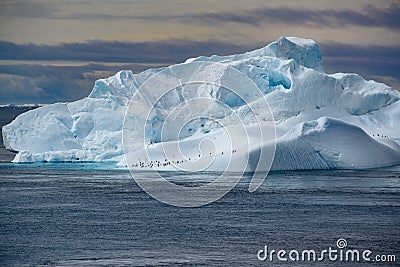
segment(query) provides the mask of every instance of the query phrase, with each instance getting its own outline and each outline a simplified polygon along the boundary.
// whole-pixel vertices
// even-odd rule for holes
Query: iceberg
[[[185,71],[194,76],[201,75],[204,70],[199,68],[189,69],[192,62],[215,62],[238,70],[250,79],[262,91],[262,96],[249,104],[255,110],[263,108],[262,101],[268,101],[273,116],[267,119],[275,124],[275,154],[271,170],[354,169],[372,168],[400,164],[400,92],[384,84],[373,81],[367,81],[357,74],[336,73],[328,75],[324,72],[321,53],[317,44],[313,40],[294,37],[282,37],[262,48],[241,54],[226,56],[199,57],[188,59],[182,66],[188,65]],[[18,152],[13,162],[114,162],[125,166],[122,138],[125,113],[130,101],[137,91],[149,78],[166,68],[155,68],[136,74],[129,70],[123,70],[111,77],[96,81],[91,93],[83,99],[68,103],[58,103],[38,108],[19,115],[15,120],[2,128],[4,146],[8,149]],[[165,143],[178,141],[189,148],[188,157],[198,157],[198,147],[203,139],[214,139],[216,152],[214,163],[206,170],[219,171],[225,167],[228,148],[224,146],[226,139],[219,126],[202,118],[190,121],[181,129],[179,141],[160,137],[160,124],[165,122],[168,112],[181,103],[197,97],[206,97],[214,99],[233,109],[251,132],[255,118],[240,98],[222,87],[210,85],[193,88],[188,85],[168,93],[161,101],[146,133],[158,169],[169,170],[171,166],[163,162],[162,148]],[[224,125],[234,124],[229,113],[218,110],[206,110],[217,115]],[[268,143],[262,144],[251,144],[253,151],[270,151],[272,144]],[[209,73],[215,81],[230,78],[228,71],[221,73]],[[143,155],[145,149],[142,143],[134,144],[134,155]],[[194,114],[205,107],[200,105],[192,105],[187,109]],[[252,160],[252,155],[242,155],[239,150],[233,157]],[[246,171],[254,171],[254,164],[248,163]],[[144,168],[143,164],[137,164],[138,168]]]

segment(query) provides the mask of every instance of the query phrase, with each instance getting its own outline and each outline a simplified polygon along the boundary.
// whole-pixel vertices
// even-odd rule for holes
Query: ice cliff
[[[279,40],[259,49],[239,55],[202,57],[187,60],[187,62],[205,61],[218,62],[237,69],[251,79],[262,91],[271,108],[277,136],[275,158],[272,166],[273,170],[331,169],[351,168],[368,168],[400,164],[400,92],[384,84],[365,80],[357,74],[326,74],[323,70],[321,53],[315,41],[294,37],[281,37]],[[5,148],[18,152],[13,162],[38,162],[123,161],[121,138],[125,109],[137,89],[150,77],[163,69],[148,69],[137,75],[128,70],[121,71],[111,77],[97,81],[88,97],[69,103],[59,103],[39,108],[20,115],[12,122],[2,128]],[[187,96],[209,97],[217,99],[236,110],[242,117],[245,123],[251,127],[251,117],[247,118],[246,107],[239,99],[222,88],[207,88],[203,90],[187,90],[186,94],[176,91],[168,95],[161,104],[165,110],[169,110],[178,103],[184,101]],[[218,141],[218,129],[198,119],[184,129],[183,140],[190,145],[203,137],[211,136]],[[154,124],[150,134],[150,138],[155,150],[160,141],[158,125]],[[203,71],[194,68],[193,73]],[[257,107],[257,100],[251,105]],[[218,164],[212,167],[218,171]]]

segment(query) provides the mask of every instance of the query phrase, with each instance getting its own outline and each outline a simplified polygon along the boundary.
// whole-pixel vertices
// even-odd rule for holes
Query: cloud
[[[351,72],[360,73],[366,77],[370,77],[374,75],[400,77],[400,45],[394,46],[381,46],[377,45],[363,46],[352,44],[346,44],[335,42],[331,42],[327,43],[322,43],[319,45],[322,52],[325,68],[327,72]]]
[[[0,103],[14,103],[18,99],[28,100],[35,102],[36,99],[51,98],[51,96],[46,93],[42,88],[38,87],[34,80],[27,77],[16,75],[4,74],[0,74],[0,86],[1,90],[0,99]]]
[[[148,67],[139,65],[127,65],[107,66],[99,64],[90,64],[82,66],[53,66],[29,65],[26,64],[22,65],[0,65],[0,104],[13,103],[49,103],[71,101],[83,98],[88,95],[92,88],[95,80],[113,75],[119,70],[124,69],[136,69],[140,71]]]
[[[91,41],[84,43],[65,43],[56,45],[18,44],[4,41],[0,41],[0,60],[69,60],[84,61],[107,62],[157,63],[173,63],[185,61],[188,57],[193,57],[201,55],[211,55],[216,53],[221,54],[237,53],[245,51],[250,47],[242,46],[229,43],[219,42],[199,42],[179,40],[169,40],[168,41],[138,42]]]
[[[321,27],[325,26],[337,28],[348,26],[381,27],[388,28],[398,31],[400,27],[400,5],[392,4],[386,8],[379,8],[371,5],[367,5],[361,10],[342,9],[342,10],[329,8],[323,9],[297,8],[293,8],[284,6],[280,7],[258,7],[260,8],[244,11],[240,11],[236,13],[231,12],[203,13],[186,14],[176,16],[172,19],[195,23],[203,23],[207,24],[233,22],[246,24],[259,27],[268,22],[273,23],[304,25],[314,27]]]
[[[165,40],[167,41],[142,42],[126,42],[92,41],[84,43],[67,43],[56,45],[44,45],[30,44],[22,45],[8,42],[0,41],[0,60],[55,61],[111,62],[128,63],[134,64],[141,63],[146,64],[157,63],[166,64],[182,62],[188,58],[203,55],[211,55],[215,54],[222,55],[240,53],[254,49],[259,47],[259,44],[250,44],[243,46],[232,44],[227,42],[213,41],[200,42],[177,40]],[[332,71],[346,71],[357,70],[362,73],[369,75],[383,75],[400,76],[398,62],[400,62],[400,45],[392,46],[384,46],[376,45],[364,46],[353,44],[348,44],[331,41],[319,44],[327,70]],[[37,71],[42,71],[38,66]]]
[[[200,55],[225,54],[237,53],[246,51],[246,47],[220,42],[196,42],[177,40],[141,43],[98,41],[92,41],[84,43],[68,43],[56,45],[18,44],[0,41],[0,60],[12,60],[14,64],[0,65],[0,103],[50,103],[76,100],[86,96],[90,91],[96,79],[108,77],[123,69],[129,69],[139,72],[151,66],[155,63],[163,65],[182,62],[188,58]],[[83,66],[68,66],[69,63],[78,62],[98,62],[94,64],[87,64]],[[39,61],[50,65],[25,64],[30,61]],[[59,61],[63,61],[66,66],[54,66]]]
[[[253,10],[248,13],[254,16],[255,21],[262,21],[277,22],[287,24],[305,24],[309,26],[321,27],[322,26],[337,27],[352,26],[379,27],[386,27],[395,30],[399,30],[400,22],[400,5],[391,4],[388,8],[378,8],[371,5],[367,5],[361,11],[348,9],[339,10],[335,9],[295,9],[287,7],[273,8],[262,8],[259,10]]]
[[[217,54],[231,54],[250,50],[260,46],[256,44],[250,44],[244,47],[221,42],[199,42],[169,41],[145,43],[129,43],[93,41],[94,42],[65,44],[50,46],[41,46],[32,44],[22,45],[4,42],[0,42],[0,59],[14,60],[15,64],[9,65],[0,65],[0,103],[50,103],[76,100],[86,96],[90,91],[96,79],[108,77],[123,69],[129,69],[139,72],[151,66],[156,62],[166,64],[182,62],[186,58],[202,54],[206,55]],[[319,43],[323,56],[324,66],[326,73],[343,72],[352,72],[357,73],[368,79],[375,79],[399,89],[400,79],[400,46],[364,46],[334,42]],[[79,66],[65,66],[25,64],[18,64],[19,60],[34,60],[43,61],[62,60],[69,62],[78,61],[117,62],[107,65],[98,63]],[[135,64],[139,61],[143,64]]]
[[[343,72],[358,73],[366,79],[372,79],[386,84],[400,91],[400,45],[394,46],[380,46],[378,45],[362,46],[351,44],[346,44],[335,42],[331,42],[327,43],[322,43],[319,45],[323,56],[324,68],[327,73]]]
[[[223,23],[232,22],[260,27],[266,23],[279,23],[287,25],[304,25],[314,27],[329,27],[338,28],[348,26],[379,27],[388,28],[395,31],[400,30],[400,5],[397,3],[391,3],[387,7],[382,8],[371,5],[366,5],[361,9],[355,9],[319,8],[315,7],[295,8],[283,5],[279,7],[260,6],[254,9],[240,10],[228,12],[181,12],[177,11],[169,14],[161,14],[156,11],[147,15],[138,14],[134,12],[129,13],[123,12],[116,13],[113,9],[109,9],[108,14],[103,11],[95,12],[85,10],[94,5],[89,2],[82,6],[78,12],[67,11],[60,6],[51,2],[43,3],[18,2],[8,4],[5,14],[16,17],[28,17],[38,19],[67,20],[99,20],[103,21],[112,20],[139,20],[165,22],[172,22],[212,25],[216,23]],[[131,3],[127,2],[119,3],[125,5],[131,10]]]
[[[400,5],[392,4],[386,8],[379,8],[371,5],[367,5],[361,10],[341,9],[343,10],[328,8],[324,9],[294,8],[285,6],[279,7],[260,7],[256,9],[234,12],[198,13],[185,14],[168,17],[160,16],[151,18],[154,20],[164,20],[168,19],[188,23],[199,23],[209,25],[219,23],[234,22],[258,27],[262,27],[266,23],[279,23],[287,25],[303,25],[311,27],[328,27],[339,28],[349,26],[378,27],[388,28],[397,31],[400,29]],[[137,19],[144,19],[147,17],[133,17]]]

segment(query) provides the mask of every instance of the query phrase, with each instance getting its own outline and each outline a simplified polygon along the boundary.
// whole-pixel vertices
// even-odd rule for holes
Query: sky
[[[383,82],[399,90],[400,86],[400,0],[342,0],[330,1],[296,0],[277,1],[253,0],[243,1],[221,0],[186,1],[178,0],[68,0],[64,1],[44,0],[0,0],[0,104],[47,103],[73,101],[86,96],[92,88],[96,79],[107,77],[122,69],[130,69],[137,73],[147,68],[182,62],[187,58],[202,55],[224,55],[252,50],[263,46],[284,36],[295,36],[314,39],[318,43],[322,53],[325,73],[354,72],[366,78]]]

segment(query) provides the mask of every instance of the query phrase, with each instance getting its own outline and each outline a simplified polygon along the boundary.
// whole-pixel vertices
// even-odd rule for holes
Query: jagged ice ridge
[[[279,40],[259,49],[239,55],[202,57],[187,60],[187,62],[202,61],[218,62],[234,68],[245,74],[261,89],[271,108],[276,127],[276,150],[272,170],[339,169],[370,168],[400,164],[400,93],[387,85],[373,81],[367,81],[358,75],[341,73],[327,74],[323,71],[321,51],[313,40],[294,37],[281,37]],[[5,147],[10,150],[18,152],[13,162],[47,162],[116,161],[123,165],[122,133],[124,114],[129,101],[143,82],[164,68],[157,68],[134,74],[128,70],[124,70],[111,77],[97,81],[88,97],[69,103],[59,103],[38,108],[20,115],[12,122],[2,128]],[[248,116],[248,107],[233,95],[228,93],[222,88],[213,88],[209,86],[198,90],[174,91],[167,95],[158,109],[167,111],[188,98],[207,96],[220,100],[237,111],[249,128],[253,122],[251,116]],[[218,141],[220,131],[211,123],[199,120],[192,122],[183,130],[182,140],[192,147],[203,136],[210,136]],[[160,139],[158,124],[165,118],[161,117],[155,120],[153,127],[147,133],[154,144],[152,150],[157,151]],[[213,165],[209,170],[218,170],[222,158]],[[217,149],[224,150],[223,144],[219,143]],[[229,115],[221,119],[229,122]],[[258,108],[256,100],[252,107]],[[215,76],[215,82],[222,78]]]

